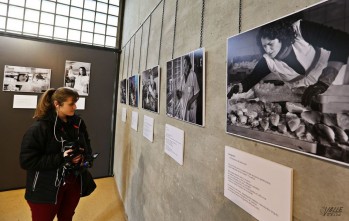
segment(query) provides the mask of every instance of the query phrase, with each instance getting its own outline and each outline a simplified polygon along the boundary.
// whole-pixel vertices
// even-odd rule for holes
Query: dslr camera
[[[64,166],[68,169],[74,169],[79,167],[79,164],[82,162],[75,163],[71,162],[73,161],[71,160],[80,154],[84,155],[84,148],[81,148],[79,142],[74,141],[72,142],[67,142],[64,146],[64,152],[68,150],[72,150],[69,154],[69,155],[65,157],[65,162]]]
[[[68,156],[66,157],[65,158],[65,162],[64,167],[68,169],[69,170],[79,169],[84,168],[88,168],[92,167],[94,159],[96,159],[99,153],[96,153],[92,155],[85,153],[85,149],[82,147],[81,146],[79,142],[75,141],[71,142],[67,142],[64,146],[64,151],[72,149],[72,150]],[[77,163],[73,163],[72,160],[77,156],[81,154],[83,156],[82,159],[82,161],[80,161]]]
[[[84,148],[81,148],[80,144],[78,143],[80,142],[72,141],[74,142],[69,142],[65,144],[64,149],[64,151],[72,149],[74,151],[70,152],[69,157],[73,158],[80,154],[83,154],[84,150]]]

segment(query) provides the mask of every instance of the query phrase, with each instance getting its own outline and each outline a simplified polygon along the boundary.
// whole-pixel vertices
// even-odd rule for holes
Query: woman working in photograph
[[[263,52],[263,57],[258,61],[251,74],[249,75],[238,84],[231,87],[227,95],[229,99],[236,93],[246,92],[250,89],[270,73],[276,74],[278,78],[287,84],[292,88],[307,87],[302,96],[302,104],[308,106],[314,98],[314,97],[325,92],[333,82],[337,76],[340,69],[347,61],[349,54],[349,36],[347,33],[313,22],[302,20],[298,20],[293,22],[284,19],[262,26],[257,36],[257,43]]]
[[[75,77],[74,73],[73,68],[72,66],[69,66],[69,68],[66,72],[65,78],[65,82],[66,86],[68,86],[74,88],[75,82]]]
[[[89,83],[89,76],[87,74],[86,68],[84,67],[80,67],[79,69],[79,73],[77,77],[76,76],[74,86],[73,88],[77,90],[80,96],[81,95],[88,95]]]
[[[29,83],[29,76],[28,74],[20,73],[19,75],[18,73],[16,87],[19,87],[19,91],[21,92],[37,92],[37,90],[35,91],[34,88],[35,90],[33,83],[33,78]],[[38,92],[41,92],[41,87],[40,90]]]
[[[154,80],[154,73],[151,72],[149,76],[149,80],[147,83],[145,88],[146,92],[145,104],[144,106],[145,108],[155,112],[157,112],[157,109],[158,95],[156,82]]]
[[[197,101],[197,98],[199,95],[200,90],[196,74],[192,69],[192,66],[190,58],[187,54],[183,59],[183,69],[179,87],[176,91],[176,95],[180,102],[181,111],[182,119],[196,124]]]
[[[49,89],[41,97],[34,115],[36,120],[24,135],[21,146],[20,159],[20,166],[27,171],[26,188],[25,197],[31,209],[32,217],[32,221],[46,221],[53,220],[56,215],[60,221],[65,221],[72,220],[77,205],[81,197],[88,195],[94,190],[95,185],[91,176],[87,170],[86,163],[92,162],[90,157],[92,152],[86,126],[83,120],[75,114],[77,100],[79,96],[75,90],[66,87],[62,87],[57,89]]]
[[[19,73],[17,77],[17,82],[28,82],[29,78],[29,76],[26,72],[25,74],[23,73]]]
[[[121,87],[120,91],[120,95],[121,99],[120,97],[120,102],[126,104],[126,81],[125,79],[121,81],[120,85]]]

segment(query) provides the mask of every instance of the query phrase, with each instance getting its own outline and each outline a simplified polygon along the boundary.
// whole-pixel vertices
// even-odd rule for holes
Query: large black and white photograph
[[[46,91],[50,87],[51,73],[51,69],[28,67],[5,65],[4,71],[3,86],[3,91],[29,92],[38,93],[42,93]]]
[[[349,161],[349,145],[348,141],[349,129],[349,26],[347,25],[349,16],[349,0],[333,0],[324,2],[227,39],[227,114],[226,129],[228,133],[271,144],[284,148],[341,164],[348,165]]]
[[[157,66],[142,72],[141,76],[142,86],[142,107],[143,109],[158,113],[159,111],[159,95],[160,72],[160,68],[161,67]]]
[[[204,48],[201,48],[167,62],[167,78],[166,93],[167,97],[166,99],[167,105],[166,110],[166,114],[171,117],[187,122],[200,126],[204,126],[205,108],[205,52]]]
[[[139,95],[139,75],[134,75],[130,77],[129,76],[128,83],[128,87],[129,85],[128,92],[128,99],[129,105],[134,107],[138,107]]]
[[[126,104],[127,100],[127,79],[124,79],[120,81],[120,103]]]
[[[79,95],[86,96],[88,96],[89,92],[90,84],[90,79],[91,63],[75,61],[71,61],[67,60],[65,64],[65,72],[64,85],[67,87],[73,88],[77,91]]]

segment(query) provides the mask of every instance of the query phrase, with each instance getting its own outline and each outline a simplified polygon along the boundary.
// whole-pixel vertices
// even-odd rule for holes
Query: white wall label
[[[154,119],[145,115],[144,115],[143,132],[143,136],[147,138],[149,141],[153,142],[153,133],[154,123]]]
[[[124,106],[122,109],[122,122],[126,122],[127,114],[126,108]]]
[[[78,101],[76,103],[77,109],[80,110],[84,110],[85,108],[85,97],[80,97]]]
[[[138,112],[132,111],[132,115],[131,128],[132,128],[137,131],[138,131]]]
[[[13,100],[13,108],[33,109],[36,109],[37,103],[37,96],[35,95],[14,95]]]
[[[170,125],[166,124],[165,127],[165,153],[166,153],[181,165],[183,165],[183,160],[184,140],[184,131]]]
[[[231,147],[225,146],[225,158],[224,181],[224,196],[226,197],[260,221],[292,221],[292,206],[293,184],[293,169],[273,162],[253,155],[236,149]]]

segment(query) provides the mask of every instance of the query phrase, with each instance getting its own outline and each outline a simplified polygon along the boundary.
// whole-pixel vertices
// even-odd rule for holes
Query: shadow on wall
[[[126,123],[124,133],[122,137],[123,137],[123,142],[121,146],[122,147],[123,147],[121,160],[122,160],[121,166],[122,180],[121,179],[122,184],[119,188],[120,190],[120,194],[121,198],[124,202],[125,203],[126,202],[127,190],[128,179],[130,175],[130,166],[129,168],[130,163],[130,161],[129,163],[131,153],[130,148],[131,150],[130,137],[129,139],[130,133],[130,123]]]
[[[131,196],[130,200],[133,201],[128,205],[132,205],[129,216],[130,220],[134,220],[131,216],[135,217],[140,221],[144,220],[144,217],[143,206],[145,202],[144,197],[145,199],[142,189],[143,191],[144,171],[144,160],[143,155],[141,155],[138,162],[137,172],[134,174],[131,180],[131,192],[130,196]],[[140,218],[143,220],[139,220]]]

